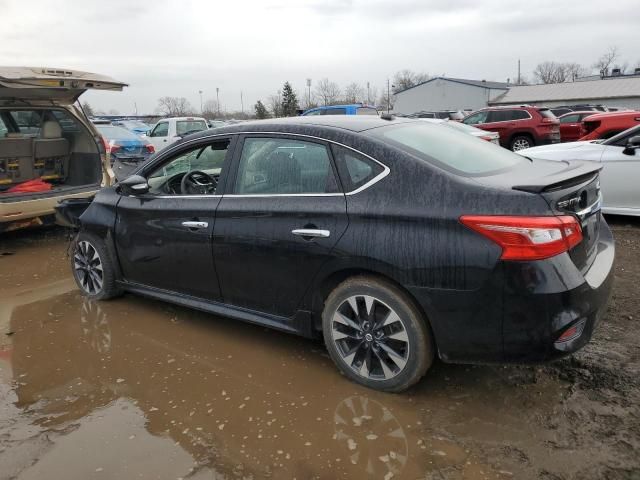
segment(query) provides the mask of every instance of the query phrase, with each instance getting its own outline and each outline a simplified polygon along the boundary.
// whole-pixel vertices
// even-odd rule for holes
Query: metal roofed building
[[[416,85],[395,93],[394,113],[409,114],[421,111],[466,110],[476,110],[487,106],[488,102],[499,96],[508,90],[511,85],[507,83],[482,80],[473,80],[444,77],[435,77]]]
[[[513,86],[502,95],[490,101],[488,105],[518,105],[522,104],[541,105],[552,107],[564,105],[589,104],[600,104],[613,107],[622,108],[640,109],[640,76],[623,76],[619,77],[607,77],[602,79],[552,84],[530,85]]]

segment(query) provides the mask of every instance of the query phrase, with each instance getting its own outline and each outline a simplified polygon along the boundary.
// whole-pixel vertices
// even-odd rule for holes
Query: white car
[[[640,216],[640,126],[635,126],[605,141],[583,141],[546,145],[522,150],[515,152],[526,157],[560,161],[577,160],[593,161],[601,163],[603,167],[600,177],[601,189],[603,196],[603,203],[602,212],[610,214],[629,215]]]
[[[207,121],[203,118],[199,117],[175,117],[159,120],[151,130],[148,135],[148,139],[154,147],[156,152],[161,150],[174,143],[189,134],[208,129]]]

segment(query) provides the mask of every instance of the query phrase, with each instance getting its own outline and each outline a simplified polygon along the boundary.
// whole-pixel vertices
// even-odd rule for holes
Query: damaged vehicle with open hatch
[[[109,185],[115,177],[106,158],[102,137],[85,115],[77,101],[80,95],[88,89],[99,90],[121,91],[126,85],[103,75],[71,70],[44,68],[14,67],[0,67],[0,232],[53,223],[55,216],[54,208],[60,200],[76,197],[84,197],[94,194],[103,186]]]
[[[61,220],[79,229],[72,247],[71,268],[79,289],[90,299],[104,300],[129,292],[310,337],[323,337],[331,358],[345,377],[374,389],[398,392],[416,383],[428,370],[436,356],[446,362],[541,362],[572,353],[586,345],[606,308],[613,277],[614,244],[612,234],[600,211],[599,164],[532,160],[457,131],[422,121],[384,116],[316,116],[246,122],[188,136],[140,165],[128,178],[84,201],[64,202],[57,208]]]

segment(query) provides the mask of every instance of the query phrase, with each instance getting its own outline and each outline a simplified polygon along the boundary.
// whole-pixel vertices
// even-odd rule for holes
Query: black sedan
[[[606,306],[611,287],[615,243],[600,210],[599,165],[531,160],[462,133],[420,121],[396,118],[322,116],[249,122],[191,135],[161,152],[119,184],[100,191],[93,199],[69,201],[58,208],[59,217],[80,227],[72,258],[73,273],[81,291],[91,299],[108,299],[126,291],[311,337],[322,335],[332,359],[346,376],[371,388],[399,392],[420,380],[437,356],[445,362],[521,362],[549,360],[575,351],[587,343]]]

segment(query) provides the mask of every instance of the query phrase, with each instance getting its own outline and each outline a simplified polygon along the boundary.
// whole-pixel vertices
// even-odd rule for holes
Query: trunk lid
[[[122,91],[126,84],[107,76],[75,70],[40,67],[0,67],[0,102],[20,100],[25,102],[46,100],[63,105],[73,104],[87,89],[117,91]]]
[[[568,253],[575,264],[583,273],[587,270],[595,257],[598,239],[601,213],[601,199],[599,173],[602,167],[599,163],[583,161],[557,161],[535,160],[528,164],[524,164],[507,172],[477,179],[482,183],[497,187],[510,187],[515,190],[542,196],[549,206],[552,214],[559,215],[572,215],[578,219],[582,228],[583,240]]]

